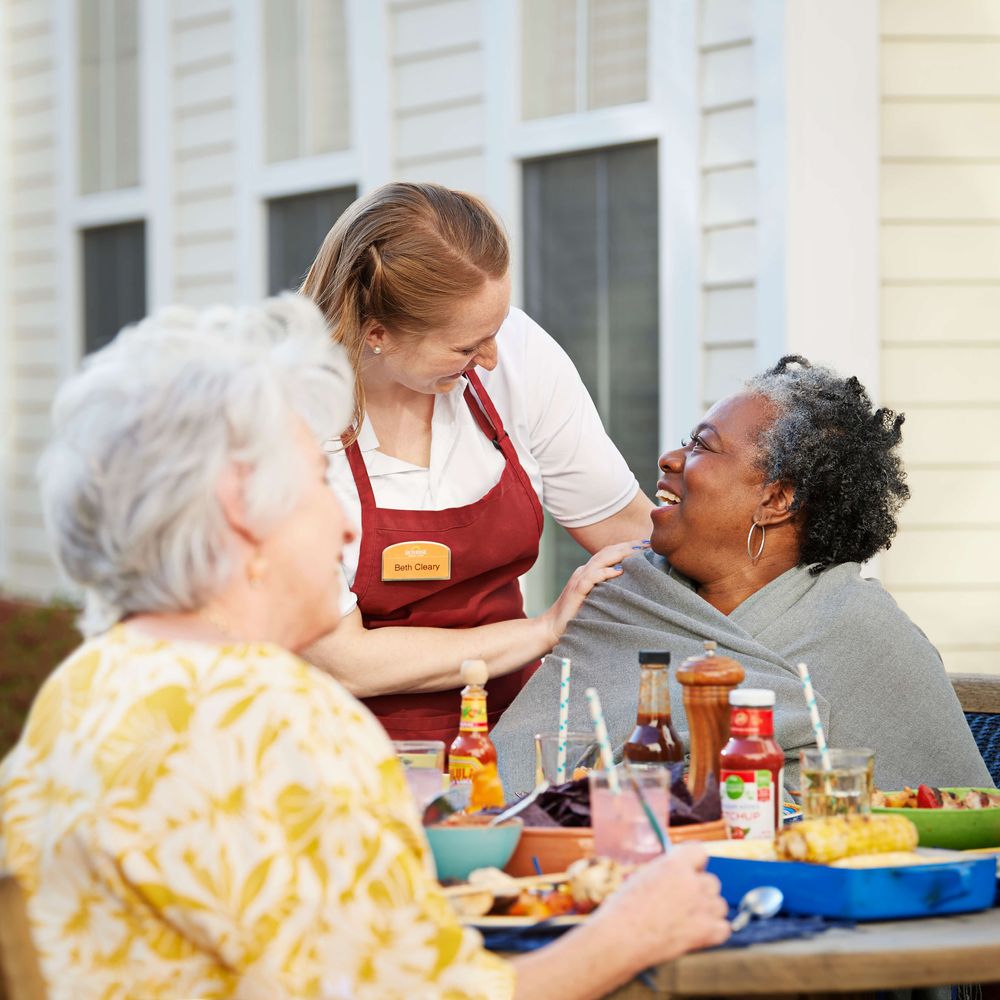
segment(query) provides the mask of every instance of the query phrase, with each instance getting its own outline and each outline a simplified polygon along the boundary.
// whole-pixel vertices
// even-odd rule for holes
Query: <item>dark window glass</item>
[[[658,234],[657,148],[653,142],[530,161],[523,164],[525,310],[562,345],[574,362],[601,415],[604,425],[650,497],[656,490],[659,416]],[[589,556],[550,520],[545,533],[541,568],[548,598],[558,593],[574,568]]]
[[[121,328],[142,318],[146,312],[145,223],[141,221],[87,229],[82,232],[84,285],[84,353],[93,352],[111,341]]]
[[[348,187],[275,199],[268,202],[268,288],[270,294],[299,287],[327,233],[341,214],[357,197],[356,187]]]

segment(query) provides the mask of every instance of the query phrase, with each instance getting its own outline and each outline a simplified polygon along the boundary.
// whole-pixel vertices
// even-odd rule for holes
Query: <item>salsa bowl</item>
[[[503,868],[511,857],[521,837],[523,825],[518,817],[496,826],[480,825],[437,825],[424,828],[434,858],[438,880],[450,879],[465,880],[474,869],[490,867]]]

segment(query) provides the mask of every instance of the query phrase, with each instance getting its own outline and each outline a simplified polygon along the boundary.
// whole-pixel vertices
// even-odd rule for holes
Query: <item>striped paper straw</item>
[[[595,688],[587,688],[585,693],[594,727],[596,739],[599,745],[603,767],[608,775],[608,783],[613,793],[618,794],[620,790],[620,784],[614,766],[613,755],[599,696]]]
[[[797,666],[810,716],[818,750],[825,770],[830,771],[832,766],[828,747],[822,725],[808,668],[804,662],[799,662]]]
[[[558,724],[557,747],[557,769],[556,773],[557,785],[566,782],[568,730],[570,679],[571,662],[569,658],[560,658],[561,664],[560,698]]]

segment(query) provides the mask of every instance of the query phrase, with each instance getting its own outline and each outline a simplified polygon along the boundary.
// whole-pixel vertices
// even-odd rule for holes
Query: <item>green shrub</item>
[[[17,740],[33,699],[45,678],[82,640],[74,624],[77,610],[65,604],[37,605],[0,599],[0,759]]]

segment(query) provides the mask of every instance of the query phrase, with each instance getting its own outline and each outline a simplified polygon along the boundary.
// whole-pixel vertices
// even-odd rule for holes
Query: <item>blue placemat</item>
[[[855,925],[853,921],[835,920],[817,916],[780,915],[768,920],[753,921],[730,938],[721,948],[740,948],[760,943],[814,936],[834,927],[850,928]],[[522,952],[532,951],[544,946],[571,928],[564,926],[553,926],[543,922],[528,927],[482,931],[486,947],[493,951]],[[731,910],[730,917],[735,916],[735,910]]]

